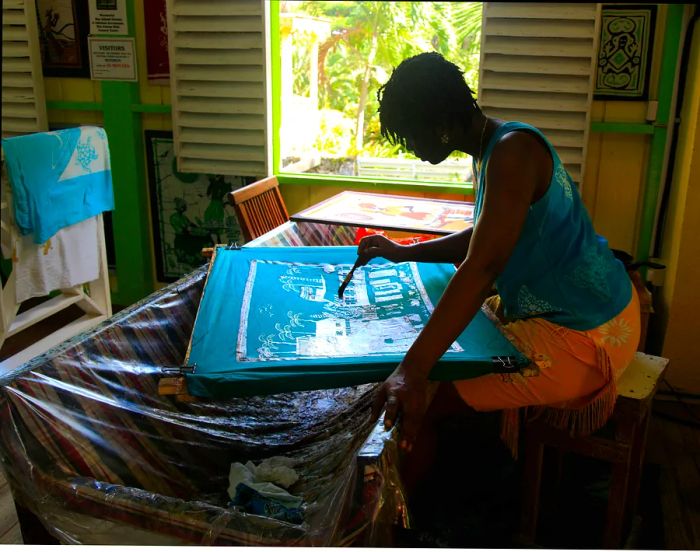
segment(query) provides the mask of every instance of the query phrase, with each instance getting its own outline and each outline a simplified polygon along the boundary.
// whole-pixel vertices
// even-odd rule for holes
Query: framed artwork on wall
[[[227,193],[251,182],[252,178],[203,174],[186,174],[177,171],[172,132],[166,131],[145,131],[152,224],[157,279],[161,282],[171,282],[205,263],[200,253],[202,248],[224,243],[238,242],[242,244],[243,238],[233,208],[225,202]]]
[[[625,100],[623,99],[641,100],[648,98],[649,76],[653,51],[654,31],[657,8],[655,4],[636,5],[626,4],[602,5],[599,48],[594,91],[595,99]]]
[[[170,77],[166,9],[166,0],[148,0],[144,5],[144,20],[146,35],[147,72],[149,81],[153,84],[169,84],[169,75]]]
[[[89,33],[89,21],[87,0],[36,0],[36,7],[38,23],[39,39],[42,59],[43,75],[51,77],[90,77],[89,58],[87,44],[87,37]]]

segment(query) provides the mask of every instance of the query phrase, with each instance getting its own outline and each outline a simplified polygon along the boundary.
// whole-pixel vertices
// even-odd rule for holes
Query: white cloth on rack
[[[43,297],[55,290],[69,288],[95,280],[99,277],[100,253],[98,237],[98,217],[95,216],[83,221],[61,229],[43,244],[34,244],[31,235],[20,236],[17,232],[13,245],[13,270],[17,270],[16,281],[16,301],[20,303],[32,297]]]

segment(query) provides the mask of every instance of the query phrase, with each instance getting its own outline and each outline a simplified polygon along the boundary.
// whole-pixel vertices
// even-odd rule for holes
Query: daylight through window
[[[477,2],[290,1],[279,2],[281,74],[281,111],[279,131],[280,171],[287,173],[310,173],[334,175],[450,182],[465,182],[470,178],[471,160],[465,155],[452,155],[441,164],[434,166],[397,147],[390,146],[379,134],[377,90],[389,77],[393,68],[406,58],[425,51],[438,51],[464,71],[466,81],[473,90],[477,90],[482,5]]]

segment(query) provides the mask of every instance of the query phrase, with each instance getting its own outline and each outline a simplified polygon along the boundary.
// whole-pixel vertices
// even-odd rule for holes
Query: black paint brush
[[[355,270],[364,263],[362,258],[358,256],[356,261],[350,271],[346,276],[340,286],[338,292],[338,298],[342,299],[345,290],[352,278]]]

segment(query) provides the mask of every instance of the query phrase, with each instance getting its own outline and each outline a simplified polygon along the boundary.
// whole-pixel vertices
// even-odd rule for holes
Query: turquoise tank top
[[[474,170],[477,177],[475,221],[479,218],[483,206],[486,169],[491,153],[501,137],[512,131],[525,130],[538,135],[547,145],[553,161],[552,177],[546,193],[531,206],[520,237],[505,268],[495,282],[507,318],[514,319],[538,317],[572,329],[584,331],[597,327],[613,318],[625,308],[631,299],[632,289],[630,280],[622,263],[614,257],[603,237],[596,235],[578,190],[559,158],[554,148],[538,129],[520,122],[508,122],[498,128],[485,148],[480,171]]]

